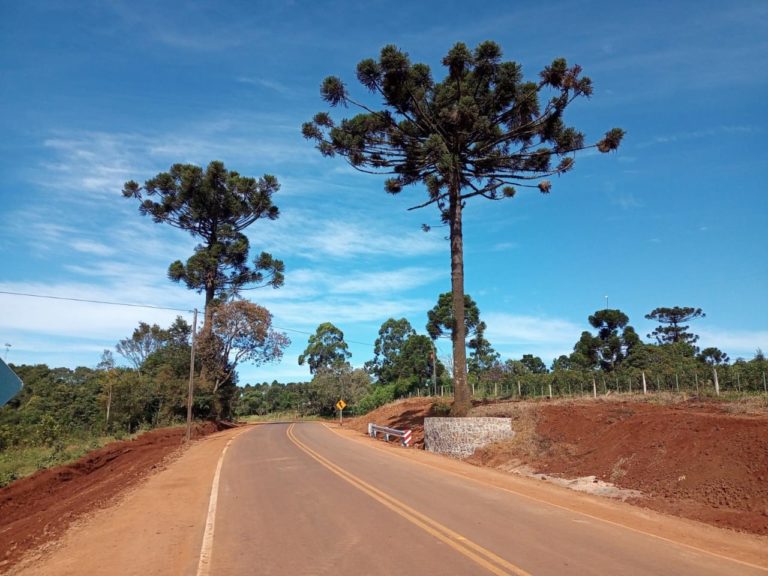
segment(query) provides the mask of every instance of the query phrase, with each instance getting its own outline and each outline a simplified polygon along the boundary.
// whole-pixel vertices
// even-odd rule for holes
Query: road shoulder
[[[147,479],[125,495],[111,507],[100,510],[72,526],[61,540],[28,556],[8,574],[15,576],[31,576],[37,574],[56,576],[108,573],[117,576],[140,575],[195,574],[203,535],[211,484],[220,454],[230,439],[251,427],[221,431],[198,441],[165,469]]]

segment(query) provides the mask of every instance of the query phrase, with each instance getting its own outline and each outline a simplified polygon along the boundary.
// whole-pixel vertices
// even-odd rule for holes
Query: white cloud
[[[305,145],[295,122],[278,114],[271,115],[242,112],[231,112],[200,120],[185,123],[173,129],[162,132],[122,132],[80,131],[58,132],[43,142],[43,146],[51,153],[51,158],[41,163],[37,172],[30,177],[38,186],[52,191],[67,201],[90,202],[101,197],[118,195],[126,181],[134,179],[140,183],[177,162],[197,164],[203,166],[215,159],[225,159],[228,168],[255,177],[275,171],[275,166],[286,163],[308,165],[318,162],[320,157],[310,145]],[[82,193],[73,196],[72,190]],[[258,159],[258,165],[254,165],[254,159]]]
[[[721,126],[699,130],[664,134],[656,136],[653,140],[639,143],[636,148],[643,148],[660,144],[669,144],[682,141],[719,138],[725,135],[737,135],[758,133],[762,131],[758,126],[744,125],[721,125]]]
[[[743,330],[721,329],[717,327],[695,331],[701,339],[696,344],[701,348],[712,347],[716,347],[726,352],[731,356],[732,360],[738,357],[743,357],[746,359],[751,359],[758,348],[762,349],[764,352],[768,352],[768,330]]]
[[[381,220],[377,222],[358,217],[354,220],[335,220],[316,223],[315,228],[305,229],[304,236],[293,241],[293,247],[305,257],[316,260],[328,257],[342,259],[364,256],[395,256],[399,257],[418,256],[435,253],[444,250],[444,243],[434,235],[418,231],[404,231],[392,228],[391,223]]]
[[[357,298],[343,298],[328,297],[314,301],[305,301],[285,302],[277,301],[269,303],[266,307],[273,313],[275,325],[280,325],[284,328],[301,327],[314,329],[318,325],[323,322],[329,321],[335,324],[344,323],[369,323],[379,325],[388,318],[393,317],[397,318],[421,313],[433,305],[425,300],[416,298],[407,299],[378,299],[374,300],[365,297]]]
[[[411,267],[398,270],[375,272],[365,272],[330,282],[329,288],[332,292],[344,294],[348,293],[357,294],[397,294],[429,283],[443,276],[442,272],[421,268]]]
[[[265,381],[270,382],[276,380],[279,382],[305,382],[311,380],[312,376],[307,365],[298,365],[298,354],[286,354],[278,364],[268,364],[260,366],[254,366],[250,364],[240,364],[238,367],[238,376],[240,385],[261,383]]]
[[[625,210],[642,207],[643,205],[636,197],[634,194],[626,192],[619,192],[617,193],[613,193],[610,198],[612,204],[616,205]]]
[[[54,160],[42,164],[44,177],[37,182],[40,186],[60,192],[83,191],[98,195],[116,194],[120,191],[124,182],[134,177],[139,164],[137,149],[141,147],[142,138],[134,134],[94,132],[77,132],[57,135],[44,141],[43,145],[54,153]]]
[[[152,308],[119,306],[67,300],[67,298],[100,302],[119,302],[139,305],[162,306],[189,311],[190,293],[182,288],[140,284],[133,277],[129,283],[116,278],[114,282],[99,286],[71,282],[65,283],[0,283],[0,291],[47,296],[52,298],[38,298],[0,293],[4,311],[0,327],[4,331],[51,337],[70,337],[75,341],[82,339],[109,339],[112,346],[118,339],[129,335],[140,321],[169,325],[178,314],[192,316],[182,311],[160,310]]]
[[[99,242],[80,240],[76,240],[71,243],[71,247],[78,252],[100,256],[110,256],[115,253],[115,249]]]
[[[236,80],[241,83],[263,87],[275,91],[282,95],[290,95],[294,93],[294,91],[284,84],[276,80],[263,78],[255,78],[244,76],[239,76]]]
[[[500,345],[507,344],[522,344],[531,343],[557,345],[568,342],[571,348],[582,330],[579,326],[569,321],[561,319],[491,312],[484,315],[484,320],[488,326],[487,333],[489,340]]]

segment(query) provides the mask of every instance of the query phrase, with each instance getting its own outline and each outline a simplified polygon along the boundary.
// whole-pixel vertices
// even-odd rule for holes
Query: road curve
[[[222,460],[215,502],[211,510],[198,576],[271,574],[276,575],[489,575],[587,575],[592,574],[677,575],[768,574],[768,570],[683,546],[569,510],[528,499],[505,490],[464,479],[345,438],[319,423],[261,425],[237,437]]]

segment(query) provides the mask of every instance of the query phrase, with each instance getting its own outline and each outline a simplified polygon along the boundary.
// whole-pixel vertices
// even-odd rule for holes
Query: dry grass
[[[478,406],[473,408],[469,415],[475,417],[503,417],[512,419],[512,427],[515,432],[515,436],[509,439],[494,443],[479,449],[470,457],[468,461],[487,466],[494,466],[516,464],[529,456],[541,453],[546,447],[542,445],[542,440],[536,433],[538,402],[525,401],[521,402],[511,402]]]

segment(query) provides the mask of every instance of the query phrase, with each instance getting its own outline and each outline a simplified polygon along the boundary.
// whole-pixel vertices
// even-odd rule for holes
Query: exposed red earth
[[[131,440],[114,442],[88,454],[72,464],[39,471],[33,475],[16,481],[0,489],[0,572],[17,562],[25,553],[57,538],[75,521],[88,513],[111,503],[119,494],[137,485],[148,475],[164,468],[167,463],[181,452],[185,433],[185,428],[165,428],[147,432]],[[209,422],[193,427],[193,438],[199,438],[217,430],[217,425]]]

